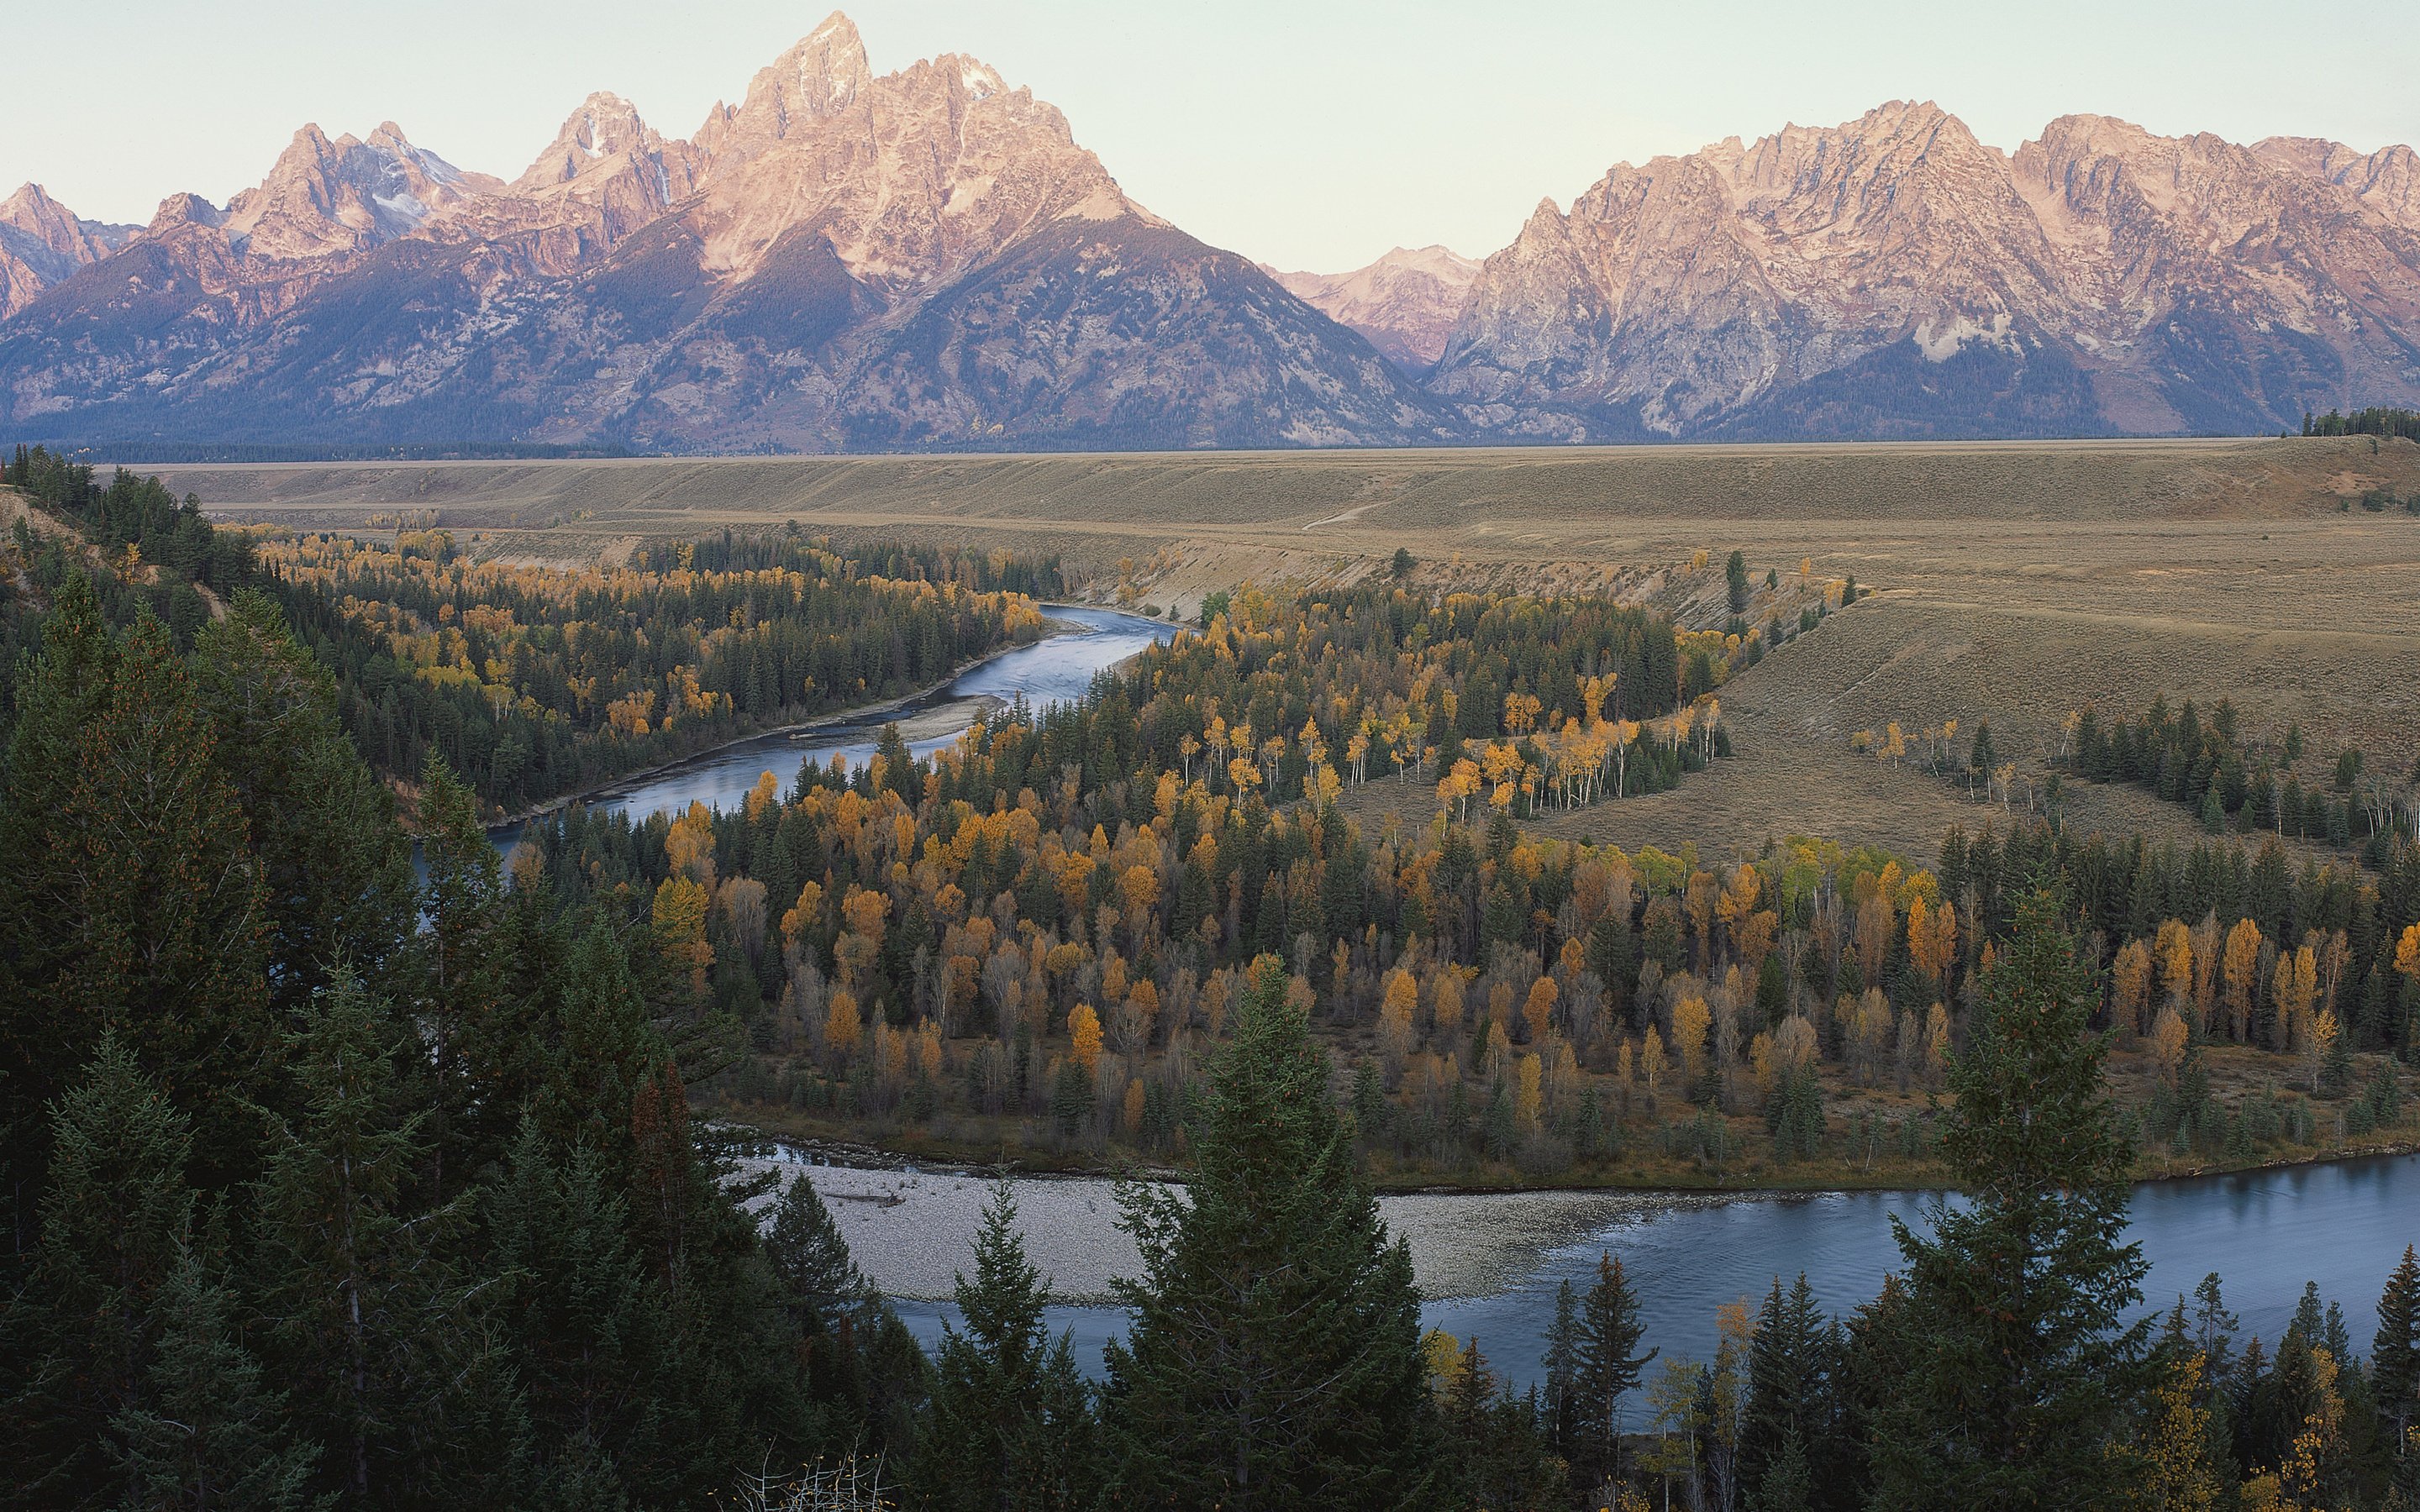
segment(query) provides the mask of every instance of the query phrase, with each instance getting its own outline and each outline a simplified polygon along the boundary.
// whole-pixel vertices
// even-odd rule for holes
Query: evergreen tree
[[[40,1239],[23,1291],[0,1312],[0,1360],[10,1366],[0,1405],[0,1439],[9,1444],[8,1504],[66,1507],[104,1506],[135,1489],[136,1480],[110,1466],[111,1424],[147,1406],[161,1327],[162,1298],[183,1261],[192,1232],[195,1198],[185,1175],[192,1141],[189,1120],[172,1105],[121,1041],[106,1032],[84,1078],[56,1103],[52,1122],[53,1161],[40,1209]]]
[[[233,1297],[190,1252],[182,1257],[157,1299],[159,1335],[143,1404],[130,1407],[113,1419],[109,1434],[128,1490],[119,1506],[127,1512],[299,1512],[329,1506],[334,1498],[311,1495],[309,1487],[320,1451],[318,1444],[293,1439],[282,1395],[264,1381],[260,1367],[237,1338]]]
[[[1568,1458],[1572,1455],[1577,1423],[1576,1387],[1580,1342],[1576,1294],[1568,1277],[1559,1283],[1543,1362],[1545,1374],[1545,1407],[1550,1439],[1558,1452]]]
[[[465,1216],[458,1202],[432,1211],[416,1202],[415,1180],[426,1154],[425,1123],[404,1075],[406,1035],[354,980],[343,980],[308,1008],[290,1051],[297,1093],[296,1114],[276,1130],[256,1195],[258,1304],[282,1378],[293,1383],[296,1420],[327,1449],[327,1481],[357,1503],[393,1504],[419,1494],[485,1446],[468,1441],[467,1424],[447,1421],[455,1384],[479,1374],[481,1337],[467,1316],[466,1288],[445,1255]]]
[[[1283,964],[1266,958],[1256,964],[1233,1041],[1218,1058],[1199,1115],[1190,1200],[1133,1187],[1121,1194],[1125,1223],[1141,1249],[1142,1279],[1119,1288],[1135,1319],[1128,1341],[1109,1347],[1107,1409],[1120,1479],[1134,1500],[1247,1509],[1399,1505],[1417,1498],[1427,1473],[1431,1412],[1408,1249],[1388,1238],[1372,1196],[1356,1170],[1348,1132],[1328,1096],[1326,1058],[1310,1038],[1304,1015],[1288,1004]]]
[[[582,933],[568,954],[558,987],[552,1047],[534,1099],[536,1115],[558,1144],[587,1146],[627,1162],[630,1149],[632,1109],[639,1085],[666,1058],[667,1049],[649,1017],[644,998],[625,950],[600,918]]]
[[[2370,1385],[2390,1445],[2402,1445],[2412,1426],[2420,1419],[2420,1254],[2411,1245],[2385,1285],[2377,1309],[2380,1321],[2370,1358]]]
[[[1752,1484],[1755,1488],[1751,1504],[1760,1512],[1807,1512],[1815,1505],[1812,1473],[1803,1439],[1795,1424],[1786,1426],[1779,1446],[1770,1457]]]
[[[1620,1260],[1602,1253],[1596,1277],[1580,1308],[1573,1394],[1575,1428],[1571,1458],[1575,1482],[1595,1489],[1619,1480],[1621,1471],[1620,1399],[1640,1384],[1644,1368],[1660,1351],[1636,1352],[1645,1329],[1637,1296]]]
[[[765,1244],[768,1260],[794,1308],[801,1333],[810,1338],[832,1333],[845,1309],[866,1294],[866,1285],[837,1226],[810,1181],[802,1175],[793,1180],[776,1208]]]
[[[1743,551],[1734,548],[1726,562],[1726,571],[1729,609],[1734,616],[1745,612],[1750,601],[1750,585]]]
[[[2124,1242],[2132,1154],[2101,1083],[2107,1041],[2086,1030],[2099,995],[2093,971],[2063,931],[2053,900],[2040,894],[2024,903],[2008,951],[1982,979],[1967,1049],[1950,1067],[1955,1100],[1940,1141],[1941,1152],[1970,1205],[1934,1204],[1928,1239],[1894,1218],[1894,1232],[1909,1271],[1907,1377],[1878,1434],[1876,1495],[1894,1507],[2001,1508],[2099,1505],[2118,1490],[2109,1445],[2145,1388],[2146,1319],[2125,1325],[2146,1269],[2138,1246]]]
[[[1066,1334],[1051,1340],[1043,1319],[1048,1283],[1025,1257],[1013,1191],[1003,1182],[986,1206],[975,1244],[976,1275],[956,1277],[955,1293],[966,1332],[946,1324],[935,1368],[929,1430],[916,1463],[915,1481],[927,1506],[969,1512],[1034,1512],[1089,1505],[1098,1495],[1098,1427]]]
[[[1795,1456],[1795,1469],[1782,1473],[1802,1506],[1809,1494],[1810,1461],[1823,1458],[1837,1431],[1836,1378],[1838,1365],[1838,1338],[1823,1318],[1803,1272],[1787,1292],[1776,1278],[1758,1316],[1750,1345],[1748,1398],[1738,1448],[1741,1484],[1752,1489],[1766,1488],[1787,1456]]]
[[[1916,1343],[1908,1336],[1909,1292],[1900,1275],[1885,1273],[1880,1292],[1854,1311],[1846,1322],[1838,1396],[1842,1421],[1838,1442],[1840,1463],[1832,1475],[1832,1495],[1825,1499],[1830,1506],[1852,1507],[1869,1504],[1878,1444],[1888,1417],[1903,1393]]]
[[[870,1431],[876,1444],[903,1452],[916,1437],[912,1424],[925,1397],[925,1359],[886,1301],[864,1280],[829,1211],[806,1177],[799,1177],[785,1190],[765,1241],[765,1256],[804,1346],[808,1392],[823,1420],[816,1432],[827,1443],[855,1442]]]

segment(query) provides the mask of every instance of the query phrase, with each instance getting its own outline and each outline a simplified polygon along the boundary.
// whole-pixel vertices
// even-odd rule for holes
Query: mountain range
[[[112,447],[552,445],[677,452],[1395,445],[1468,442],[2259,432],[2295,425],[2307,409],[2420,401],[2420,177],[2409,147],[2362,154],[2322,140],[2164,138],[2111,117],[2071,116],[2005,154],[1934,104],[1890,102],[1854,121],[1614,167],[1563,208],[1543,200],[1512,244],[1480,262],[1431,246],[1340,274],[1279,272],[1193,238],[1132,200],[1056,110],[973,58],[949,54],[876,77],[852,23],[835,12],[684,139],[665,136],[614,94],[592,94],[511,181],[454,167],[385,123],[364,138],[300,130],[263,180],[222,206],[178,193],[142,228],[85,221],[29,184],[0,204],[0,435]]]

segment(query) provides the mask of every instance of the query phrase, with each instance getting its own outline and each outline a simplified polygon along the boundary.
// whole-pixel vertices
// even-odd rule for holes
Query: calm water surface
[[[1703,1360],[1715,1347],[1714,1309],[1728,1301],[1761,1299],[1777,1274],[1786,1282],[1803,1271],[1826,1307],[1842,1314],[1874,1295],[1899,1259],[1888,1221],[1895,1214],[1922,1231],[1931,1194],[1893,1192],[1763,1198],[1627,1215],[1547,1252],[1534,1271],[1490,1295],[1433,1302],[1423,1307],[1424,1323],[1478,1340],[1494,1366],[1520,1386],[1537,1380],[1559,1283],[1585,1289],[1602,1252],[1621,1257],[1641,1298],[1648,1343],[1668,1354]],[[2135,1192],[2131,1234],[2150,1263],[2146,1306],[2164,1309],[2215,1270],[2245,1331],[2274,1343],[2306,1281],[2343,1305],[2356,1341],[2366,1354],[2380,1290],[2407,1244],[2420,1243],[2420,1156],[2401,1156],[2144,1185]],[[1050,1326],[1071,1330],[1081,1359],[1096,1368],[1102,1345],[1124,1332],[1125,1313],[1111,1306],[1063,1306],[1050,1309]],[[944,1304],[899,1302],[902,1318],[929,1345],[956,1310]]]

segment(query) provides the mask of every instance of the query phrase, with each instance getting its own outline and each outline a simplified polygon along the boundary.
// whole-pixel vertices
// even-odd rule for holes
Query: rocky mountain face
[[[1340,323],[1362,334],[1384,355],[1410,373],[1421,374],[1435,366],[1482,265],[1438,245],[1418,249],[1396,248],[1366,267],[1342,274],[1268,271],[1287,289]]]
[[[0,326],[0,415],[11,432],[65,438],[341,444],[519,440],[675,450],[1348,444],[1459,440],[1463,424],[1357,336],[1289,294],[1248,260],[1199,242],[1129,200],[1056,110],[975,59],[949,54],[875,77],[853,24],[837,13],[754,77],[738,105],[718,105],[691,140],[664,138],[615,95],[591,95],[524,173],[509,183],[456,169],[384,125],[365,141],[302,131],[262,184],[222,208],[177,195],[124,251],[50,284]]]
[[[82,220],[49,196],[39,184],[26,183],[0,204],[0,321],[28,305],[47,288],[110,255],[133,236],[139,228]]]
[[[834,13],[682,139],[662,134],[615,94],[592,94],[513,180],[459,170],[383,124],[363,140],[303,128],[259,184],[224,206],[173,193],[143,229],[82,222],[30,184],[0,206],[0,435],[92,443],[264,442],[303,447],[507,442],[682,451],[1413,444],[1492,440],[2015,436],[2277,430],[2328,406],[2420,403],[2420,160],[2403,147],[2363,155],[2324,140],[2164,138],[2107,116],[2063,116],[2011,154],[1982,144],[1938,106],[1893,102],[1838,128],[1801,128],[1611,170],[1566,208],[1543,201],[1512,243],[1478,265],[1439,247],[1397,251],[1350,274],[1277,273],[1193,239],[1131,200],[1057,110],[973,58],[949,54],[877,77],[846,17]]]
[[[1428,387],[1461,403],[1479,426],[1542,438],[2001,436],[2270,430],[2295,424],[2308,406],[2420,401],[2420,245],[2408,149],[2359,156],[2333,144],[2277,140],[2244,148],[2210,136],[2166,139],[2105,116],[2064,116],[2009,156],[1983,145],[1937,105],[1892,103],[1837,129],[1792,128],[1746,147],[1733,139],[1687,156],[1617,166],[1563,211],[1543,203],[1512,244],[1487,260]]]

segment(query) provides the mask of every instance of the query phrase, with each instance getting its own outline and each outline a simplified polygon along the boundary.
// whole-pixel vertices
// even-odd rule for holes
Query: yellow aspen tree
[[[2130,1034],[2140,1032],[2146,1024],[2152,974],[2151,951],[2141,939],[2132,939],[2118,949],[2111,966],[2112,1018]]]
[[[1102,1029],[1096,1011],[1089,1003],[1078,1003],[1069,1015],[1072,1057],[1089,1078],[1096,1073],[1103,1046]]]
[[[824,1030],[824,1041],[827,1051],[841,1065],[845,1065],[855,1055],[861,1041],[862,1026],[858,1001],[854,995],[845,987],[830,994]]]
[[[1777,1069],[1776,1062],[1773,1040],[1769,1033],[1760,1032],[1750,1041],[1748,1057],[1751,1074],[1760,1101],[1771,1094]]]
[[[2222,969],[2230,1039],[2240,1043],[2248,1038],[2255,997],[2261,936],[2257,925],[2249,918],[2240,919],[2227,933],[2223,949]]]
[[[1379,1014],[1378,1034],[1381,1056],[1390,1079],[1400,1074],[1403,1064],[1414,1042],[1415,1034],[1410,1003],[1405,1000],[1406,995],[1416,996],[1416,988],[1411,995],[1399,995],[1390,988]]]
[[[1125,1093],[1122,1113],[1122,1126],[1125,1135],[1130,1140],[1138,1136],[1141,1128],[1146,1099],[1143,1082],[1139,1078],[1128,1083]]]
[[[1537,1127],[1543,1104],[1543,1072],[1540,1056],[1532,1052],[1523,1054],[1516,1062],[1513,1095],[1513,1105],[1516,1121],[1524,1132],[1534,1131]]]
[[[1878,887],[1858,905],[1855,921],[1855,945],[1861,972],[1867,981],[1875,982],[1882,978],[1897,920],[1891,899]]]
[[[1689,995],[1675,1005],[1672,1011],[1673,1044],[1687,1079],[1693,1086],[1701,1078],[1708,1052],[1707,1036],[1711,1021],[1710,1007],[1702,996]]]
[[[1639,1058],[1639,1073],[1651,1093],[1654,1090],[1659,1078],[1666,1070],[1668,1065],[1664,1042],[1657,1029],[1652,1024],[1645,1033]]]
[[[1691,926],[1700,969],[1710,971],[1713,962],[1712,923],[1720,885],[1713,873],[1701,871],[1692,873],[1684,889],[1683,909]]]
[[[1867,988],[1852,1011],[1850,1026],[1850,1052],[1854,1066],[1862,1080],[1869,1085],[1881,1067],[1887,1049],[1891,1026],[1891,1012],[1879,988]]]
[[[1440,1041],[1446,1041],[1460,1034],[1465,1015],[1464,980],[1458,970],[1450,967],[1439,974],[1432,990],[1435,1032]]]
[[[1502,1075],[1505,1062],[1512,1049],[1509,1036],[1501,1020],[1492,1020],[1488,1025],[1484,1040],[1481,1069],[1482,1073],[1492,1082]]]
[[[2317,963],[2312,948],[2304,945],[2289,954],[2280,951],[2273,980],[2273,993],[2276,1012],[2274,1050],[2286,1051],[2295,1049],[2309,1027],[2310,1013],[2317,993]]]
[[[659,948],[668,964],[689,974],[692,996],[703,999],[707,988],[707,973],[713,962],[713,949],[705,937],[709,899],[706,887],[686,874],[668,875],[656,891],[652,908],[652,925]]]
[[[2160,1010],[2149,1039],[2149,1053],[2157,1078],[2164,1085],[2174,1086],[2189,1042],[2189,1031],[2182,1018],[2172,1004]]]
[[[2125,1451],[2135,1504],[2166,1512],[2215,1512],[2223,1504],[2224,1488],[2211,1462],[2210,1410],[2202,1404],[2206,1358],[2197,1351],[2184,1351],[2167,1367],[2150,1394],[2142,1432]]]
[[[2420,985],[2420,923],[2414,923],[2404,930],[2399,937],[2395,955],[2395,969],[2412,982]]]
[[[2180,921],[2170,918],[2160,922],[2153,946],[2153,954],[2159,974],[2160,984],[2166,994],[2168,1003],[2173,1006],[2185,1001],[2191,993],[2192,957],[2190,931]]]
[[[1933,958],[1933,932],[1931,926],[1931,909],[1925,897],[1919,894],[1910,900],[1906,917],[1906,938],[1911,962],[1927,980],[1938,983],[1945,962]]]
[[[1936,1001],[1928,1011],[1924,1050],[1925,1080],[1930,1089],[1938,1090],[1944,1086],[1950,1048],[1950,1028],[1948,1015],[1944,1004]]]
[[[1148,978],[1135,981],[1121,1000],[1118,1014],[1122,1050],[1132,1055],[1146,1052],[1153,1041],[1155,1026],[1160,1011],[1156,984]]]
[[[1547,1106],[1559,1114],[1573,1107],[1580,1090],[1581,1075],[1575,1056],[1567,1042],[1558,1042],[1554,1049],[1552,1062],[1547,1066],[1545,1090]]]
[[[1541,976],[1531,986],[1522,1010],[1523,1017],[1528,1030],[1529,1043],[1542,1043],[1548,1038],[1552,1026],[1552,1015],[1559,997],[1559,991],[1552,978]]]
[[[2199,1026],[2206,1035],[2215,1029],[2216,987],[2224,946],[2224,937],[2213,910],[2190,932],[2193,958],[2193,1011],[2188,1022]]]
[[[2339,1022],[2332,1010],[2320,1009],[2310,1021],[2309,1028],[2303,1038],[2302,1057],[2313,1094],[2318,1094],[2329,1055],[2340,1033]]]
[[[675,820],[667,833],[665,846],[672,872],[687,875],[710,890],[715,885],[714,837],[711,813],[703,803],[693,800],[688,811]]]

